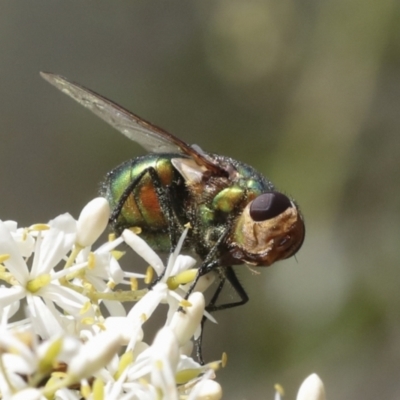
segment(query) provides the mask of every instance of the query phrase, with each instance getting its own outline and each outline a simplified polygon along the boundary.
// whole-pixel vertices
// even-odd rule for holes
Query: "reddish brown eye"
[[[253,220],[257,222],[266,220],[271,219],[277,216],[283,212],[290,207],[292,207],[292,204],[288,197],[278,192],[269,192],[261,195],[254,199],[250,207],[250,215]]]

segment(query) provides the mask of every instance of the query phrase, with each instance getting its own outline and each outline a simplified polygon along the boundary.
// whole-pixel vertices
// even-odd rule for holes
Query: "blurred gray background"
[[[399,194],[400,186],[400,3],[393,0],[289,0],[245,1],[241,0],[199,1],[146,1],[122,2],[79,2],[23,1],[3,2],[0,6],[0,180],[1,187],[0,218],[17,220],[21,225],[44,222],[67,210],[77,217],[82,206],[95,195],[103,175],[118,164],[144,151],[39,78],[39,70],[53,71],[84,84],[191,143],[197,143],[206,150],[230,156],[253,165],[271,179],[279,189],[295,197],[304,213],[308,235],[298,256],[255,274],[243,266],[236,269],[251,298],[246,306],[216,314],[218,326],[209,326],[205,333],[205,359],[217,359],[223,350],[229,354],[228,368],[217,373],[227,399],[273,399],[273,386],[277,381],[285,387],[288,399],[294,399],[299,383],[311,372],[317,372],[325,383],[329,399],[398,399],[400,395],[400,206]]]

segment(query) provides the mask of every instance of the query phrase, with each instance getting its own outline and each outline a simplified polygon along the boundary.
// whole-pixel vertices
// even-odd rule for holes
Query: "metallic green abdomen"
[[[159,196],[157,195],[151,175],[147,171],[132,189],[117,219],[113,224],[113,228],[120,234],[125,228],[140,227],[142,231],[141,237],[150,243],[150,245],[161,251],[168,251],[170,246],[168,234],[168,224],[161,209]],[[133,159],[122,164],[107,174],[106,178],[102,185],[101,193],[109,201],[112,211],[118,206],[122,197],[132,182],[144,171],[153,167],[163,188],[174,195],[174,208],[179,215],[184,200],[186,196],[186,189],[182,178],[172,165],[171,158],[177,158],[177,154],[149,154],[149,155]]]

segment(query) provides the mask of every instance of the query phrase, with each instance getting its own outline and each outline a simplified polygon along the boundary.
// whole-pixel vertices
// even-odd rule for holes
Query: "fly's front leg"
[[[213,312],[236,307],[243,305],[248,302],[249,298],[241,283],[239,281],[232,267],[228,266],[229,267],[221,267],[224,271],[224,275],[221,279],[220,285],[218,287],[206,309],[209,312]],[[240,297],[240,300],[232,302],[216,305],[218,299],[223,286],[226,280],[228,280],[238,296]]]
[[[207,255],[205,259],[202,263],[198,270],[198,271],[194,280],[190,286],[184,298],[187,299],[193,291],[200,277],[206,274],[214,269],[219,266],[218,253],[222,243],[225,241],[229,233],[229,225],[223,232],[220,236],[215,244]]]
[[[229,267],[219,267],[224,270],[220,277],[220,281],[218,286],[214,294],[206,308],[206,311],[213,312],[221,310],[235,307],[243,305],[250,299],[239,281],[232,267],[228,266]],[[215,305],[218,299],[226,281],[228,280],[240,298],[239,301],[232,302],[219,305]],[[204,365],[202,353],[202,343],[204,328],[204,324],[207,319],[204,315],[201,322],[201,332],[199,337],[195,340],[196,352],[197,357],[200,364]]]

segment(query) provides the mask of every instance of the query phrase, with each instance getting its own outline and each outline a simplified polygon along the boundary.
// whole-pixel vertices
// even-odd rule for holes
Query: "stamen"
[[[142,228],[137,226],[129,228],[129,230],[138,235],[141,233],[142,233]]]
[[[47,224],[33,224],[28,228],[28,232],[37,231],[45,231],[50,229],[50,226]]]
[[[10,254],[1,254],[0,257],[0,264],[6,261],[10,258]]]
[[[93,270],[95,267],[95,254],[92,252],[90,252],[88,258],[88,268],[89,270]]]
[[[51,282],[51,276],[48,274],[43,274],[36,278],[27,282],[26,288],[29,292],[34,293],[38,292],[40,289],[47,285]]]
[[[154,274],[154,270],[153,267],[149,266],[148,267],[146,271],[146,276],[144,280],[144,281],[146,284],[150,284],[152,282]]]
[[[180,286],[178,285],[185,284],[192,282],[196,277],[198,272],[198,269],[190,269],[185,271],[184,271],[174,276],[169,277],[166,282],[170,290],[174,290]]]
[[[132,291],[134,291],[138,289],[138,281],[136,277],[131,277],[130,280],[130,286]]]

